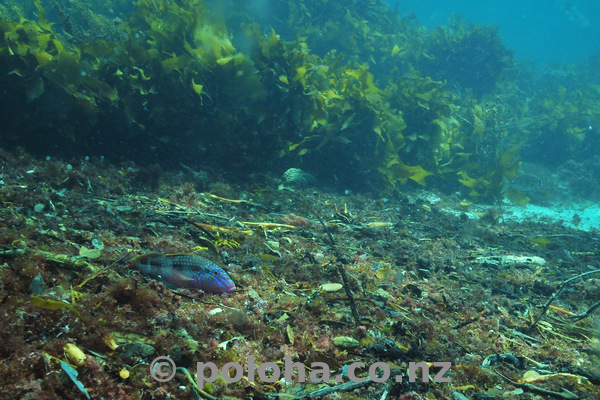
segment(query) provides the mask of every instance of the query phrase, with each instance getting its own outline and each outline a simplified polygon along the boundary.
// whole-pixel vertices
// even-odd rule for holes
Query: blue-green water
[[[543,64],[574,62],[582,61],[591,54],[600,50],[600,25],[597,21],[600,17],[600,2],[587,0],[551,0],[521,1],[517,0],[497,1],[490,0],[478,1],[461,0],[453,1],[432,1],[409,0],[400,2],[398,11],[403,14],[414,13],[422,25],[429,27],[444,25],[451,14],[458,14],[475,23],[499,26],[499,32],[503,38],[507,47],[514,50],[517,59],[527,59]],[[394,8],[395,0],[388,0],[389,5]]]

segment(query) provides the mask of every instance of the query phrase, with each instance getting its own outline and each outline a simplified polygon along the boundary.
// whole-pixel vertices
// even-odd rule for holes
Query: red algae
[[[563,388],[589,399],[600,396],[598,388],[559,375],[526,385],[522,383],[525,372],[542,364],[547,371],[569,370],[572,374],[597,384],[598,351],[590,320],[571,321],[559,310],[582,313],[597,300],[597,276],[577,282],[557,300],[542,323],[526,334],[533,317],[566,277],[580,274],[578,263],[565,263],[560,249],[536,249],[529,253],[547,259],[547,265],[494,265],[495,254],[522,254],[524,245],[510,235],[521,228],[517,224],[469,221],[471,230],[494,228],[493,248],[479,238],[459,236],[465,220],[454,214],[433,210],[414,213],[420,197],[406,194],[387,200],[386,206],[368,195],[350,197],[314,189],[277,190],[277,182],[266,179],[262,188],[227,181],[216,173],[203,173],[202,193],[171,170],[138,167],[126,184],[123,165],[102,165],[92,160],[67,171],[62,161],[42,162],[4,154],[5,164],[16,171],[35,170],[36,174],[17,173],[3,181],[0,232],[0,375],[6,397],[80,399],[85,396],[61,371],[61,361],[70,362],[64,349],[74,345],[85,357],[76,369],[81,386],[94,398],[258,398],[304,396],[324,386],[317,383],[268,382],[264,380],[228,382],[221,378],[196,388],[180,369],[170,382],[160,383],[150,375],[150,365],[157,356],[170,357],[177,366],[194,374],[197,362],[216,364],[239,363],[247,374],[251,355],[257,364],[273,362],[281,366],[286,358],[310,368],[311,363],[325,363],[338,374],[355,361],[367,365],[355,371],[364,378],[371,363],[384,361],[395,372],[405,374],[411,362],[451,362],[450,383],[368,382],[349,391],[337,390],[340,382],[326,382],[331,397],[346,399],[380,397],[403,399],[451,398],[453,393],[500,395],[522,387],[526,398],[534,397],[536,388],[558,392]],[[190,289],[177,289],[129,268],[128,260],[144,251],[196,254],[218,261],[236,283],[235,292],[212,294]],[[346,290],[326,283],[342,283],[337,267],[345,267],[360,321],[357,326]],[[586,251],[590,236],[583,232],[568,231],[571,252]],[[486,366],[490,356],[508,354],[519,360],[518,366],[506,360]],[[543,236],[546,224],[529,224],[529,234]],[[563,263],[560,277],[550,269],[550,263]],[[94,189],[94,197],[86,194],[87,181]],[[35,204],[45,204],[43,212],[34,211]],[[354,338],[359,347],[343,347]],[[445,198],[444,207],[452,207],[452,198]],[[49,302],[32,301],[32,294]],[[393,343],[393,352],[380,343]],[[552,226],[556,235],[564,228]],[[57,302],[69,305],[52,309]]]

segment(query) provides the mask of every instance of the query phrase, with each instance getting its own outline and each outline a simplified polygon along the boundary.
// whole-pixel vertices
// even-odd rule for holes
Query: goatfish
[[[527,173],[523,174],[519,174],[509,181],[506,177],[503,177],[503,187],[500,193],[503,193],[510,188],[520,191],[525,192],[529,192],[534,191],[538,189],[544,185],[541,179],[535,175]]]
[[[229,276],[222,268],[212,261],[205,258],[193,255],[183,254],[171,254],[149,253],[132,258],[129,263],[144,273],[160,279],[179,288],[198,289],[208,293],[221,293],[233,291],[235,288],[235,284]]]

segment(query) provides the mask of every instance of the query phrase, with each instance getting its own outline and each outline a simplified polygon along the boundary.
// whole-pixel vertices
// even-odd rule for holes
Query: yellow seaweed
[[[79,311],[72,306],[71,304],[59,301],[52,300],[48,300],[32,295],[30,298],[31,303],[36,306],[44,309],[51,310],[68,310],[80,315]]]

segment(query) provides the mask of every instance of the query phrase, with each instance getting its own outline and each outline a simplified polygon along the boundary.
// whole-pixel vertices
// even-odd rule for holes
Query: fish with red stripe
[[[183,254],[170,254],[149,253],[134,257],[129,263],[137,268],[143,273],[160,279],[179,288],[198,289],[208,293],[221,293],[233,291],[236,288],[234,282],[222,268],[212,261],[205,258],[193,255]]]

